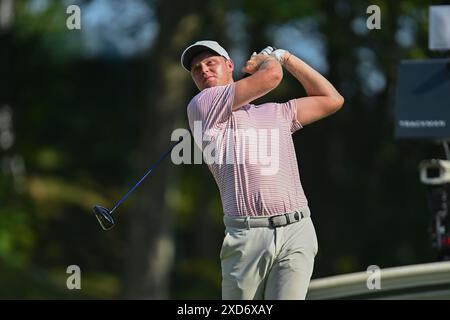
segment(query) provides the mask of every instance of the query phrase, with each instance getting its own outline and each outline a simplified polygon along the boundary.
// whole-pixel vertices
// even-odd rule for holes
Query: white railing
[[[368,280],[371,275],[366,272],[361,272],[312,280],[308,292],[307,299],[450,299],[450,261],[441,262],[380,269],[379,289],[369,289]]]

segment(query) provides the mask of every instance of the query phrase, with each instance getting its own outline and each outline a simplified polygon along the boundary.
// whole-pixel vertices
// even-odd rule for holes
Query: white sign
[[[450,5],[439,5],[437,6],[430,6],[429,15],[429,50],[450,50]]]

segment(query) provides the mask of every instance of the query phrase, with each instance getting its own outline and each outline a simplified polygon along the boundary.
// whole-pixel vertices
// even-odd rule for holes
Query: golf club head
[[[113,227],[115,223],[113,218],[109,210],[108,209],[98,205],[95,205],[93,208],[94,213],[97,219],[101,226],[104,230],[108,230],[112,228]]]

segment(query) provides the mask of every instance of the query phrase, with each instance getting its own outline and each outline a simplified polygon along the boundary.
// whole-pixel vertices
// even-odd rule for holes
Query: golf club
[[[120,205],[139,185],[153,170],[160,162],[170,154],[174,147],[182,141],[184,137],[180,137],[180,139],[167,150],[150,168],[145,174],[131,189],[113,208],[110,212],[107,208],[97,205],[96,204],[93,208],[94,213],[97,219],[101,226],[104,230],[108,230],[112,228],[115,224],[114,218],[113,218],[112,214]]]

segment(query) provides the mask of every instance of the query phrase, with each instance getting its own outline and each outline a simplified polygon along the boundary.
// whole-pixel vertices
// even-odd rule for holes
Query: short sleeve
[[[189,124],[191,131],[194,131],[194,125],[198,126],[201,123],[202,134],[208,133],[208,135],[214,136],[214,133],[220,129],[222,124],[228,121],[232,113],[232,109],[234,98],[235,83],[233,83],[228,85],[211,87],[203,90],[191,100],[187,108]],[[201,122],[196,124],[195,122]]]
[[[284,119],[289,123],[291,134],[303,128],[303,127],[297,119],[297,103],[296,99],[293,99],[281,104],[282,112]]]

